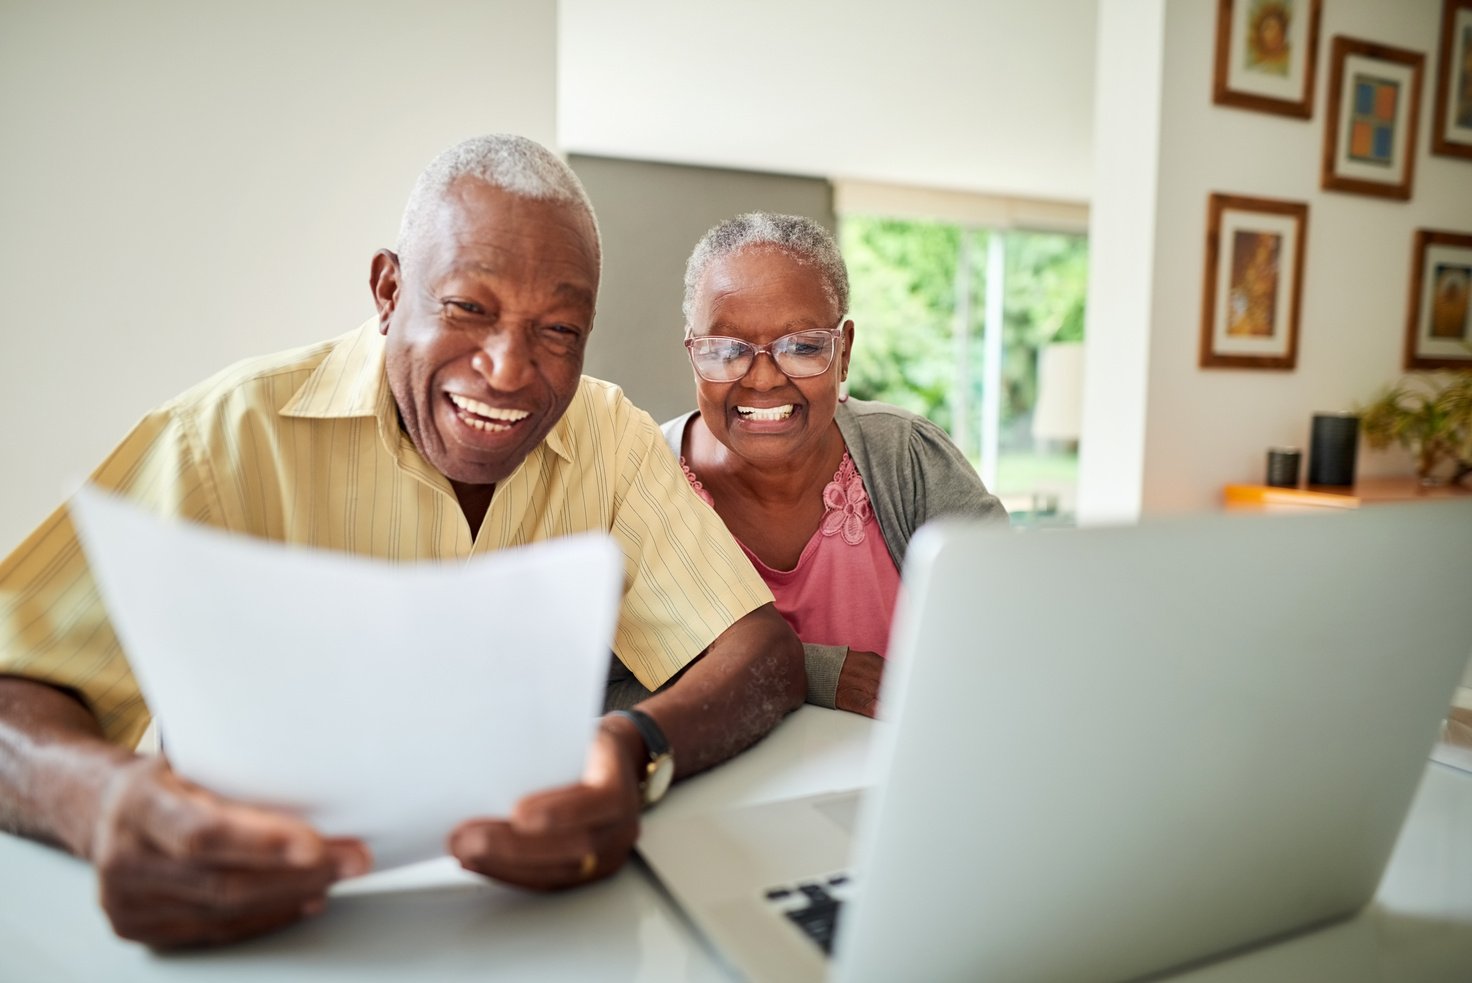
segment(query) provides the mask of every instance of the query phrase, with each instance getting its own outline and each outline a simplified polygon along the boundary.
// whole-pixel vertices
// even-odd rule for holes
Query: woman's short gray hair
[[[565,203],[584,212],[590,221],[594,238],[593,245],[601,266],[601,243],[596,216],[584,187],[567,163],[537,142],[518,135],[499,133],[470,138],[442,151],[419,176],[410,194],[402,219],[396,250],[402,259],[428,233],[436,207],[454,182],[463,177],[478,179],[519,197]]]
[[[848,312],[849,286],[846,267],[832,234],[818,222],[804,216],[759,212],[749,212],[724,221],[709,230],[696,245],[687,263],[684,281],[683,313],[688,327],[692,315],[697,291],[706,272],[712,262],[751,247],[770,247],[785,250],[801,263],[812,266],[823,281],[824,289],[842,316]]]

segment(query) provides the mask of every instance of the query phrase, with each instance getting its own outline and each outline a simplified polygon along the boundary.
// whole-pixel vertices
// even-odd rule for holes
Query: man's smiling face
[[[448,188],[427,228],[400,258],[384,252],[374,259],[374,284],[386,346],[387,376],[404,428],[424,458],[454,483],[475,486],[494,485],[508,476],[543,439],[569,406],[579,384],[587,339],[592,326],[599,271],[595,233],[588,215],[569,204],[518,197],[475,178],[461,178]]]

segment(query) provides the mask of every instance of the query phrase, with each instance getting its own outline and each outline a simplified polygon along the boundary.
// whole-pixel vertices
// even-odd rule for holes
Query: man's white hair
[[[596,215],[583,185],[567,163],[537,142],[515,134],[498,133],[470,138],[443,151],[420,174],[411,192],[403,215],[396,248],[401,260],[413,251],[428,233],[437,207],[453,183],[462,178],[475,178],[518,197],[564,203],[581,210],[587,215],[593,231],[595,255],[601,267],[601,241]]]
[[[848,312],[849,284],[846,266],[833,237],[827,229],[812,219],[802,216],[764,212],[749,212],[724,221],[710,229],[698,242],[688,260],[684,280],[683,312],[688,329],[694,307],[696,294],[711,262],[753,247],[779,248],[789,253],[802,264],[812,266],[822,281],[825,291],[842,316]]]

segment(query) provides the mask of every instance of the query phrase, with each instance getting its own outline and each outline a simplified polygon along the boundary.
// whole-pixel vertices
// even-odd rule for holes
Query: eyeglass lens
[[[734,338],[711,336],[692,338],[687,344],[694,364],[700,375],[709,381],[734,381],[744,376],[751,368],[758,351],[767,351],[783,373],[793,378],[811,377],[827,370],[833,359],[835,335],[825,330],[799,332],[781,337],[767,346],[758,347]]]

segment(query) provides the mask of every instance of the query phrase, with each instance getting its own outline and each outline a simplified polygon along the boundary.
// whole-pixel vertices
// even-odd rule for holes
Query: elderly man
[[[611,385],[580,376],[601,272],[597,224],[581,184],[561,160],[523,137],[495,136],[465,142],[441,154],[420,177],[406,209],[397,250],[374,255],[370,277],[378,318],[335,340],[234,366],[148,415],[97,470],[92,480],[158,511],[238,532],[394,560],[447,560],[596,528],[614,535],[627,562],[614,654],[651,696],[635,710],[603,717],[581,783],[528,796],[505,818],[466,817],[447,845],[466,868],[512,884],[548,890],[608,875],[624,862],[637,835],[639,808],[657,798],[670,778],[715,765],[760,738],[803,699],[802,648],[717,516],[693,496],[652,420]],[[321,909],[333,881],[371,868],[361,842],[325,839],[298,818],[222,799],[174,774],[165,760],[132,753],[149,716],[100,602],[65,510],[58,510],[0,566],[0,826],[61,845],[99,869],[102,902],[118,934],[158,946],[223,942],[263,933]],[[416,672],[434,672],[434,652],[403,653]],[[393,726],[393,707],[377,709],[373,725]],[[466,761],[464,781],[477,781],[475,761]],[[495,625],[487,625],[483,645],[495,646]]]

